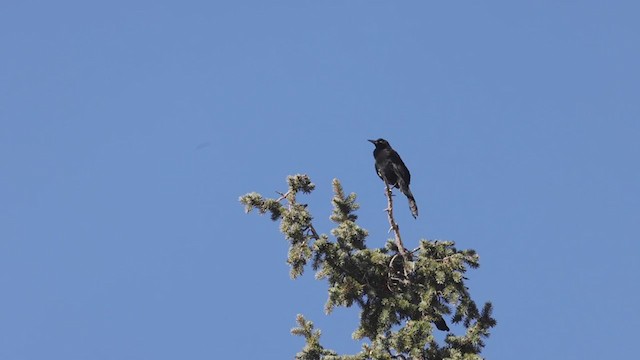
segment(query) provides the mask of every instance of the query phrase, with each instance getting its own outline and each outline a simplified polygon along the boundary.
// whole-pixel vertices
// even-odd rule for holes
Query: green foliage
[[[256,193],[249,193],[240,198],[247,212],[255,209],[261,214],[269,213],[273,221],[280,220],[280,229],[290,244],[288,262],[291,266],[290,275],[295,278],[303,274],[305,266],[310,260],[317,279],[327,279],[329,286],[325,309],[328,314],[337,306],[349,307],[355,304],[361,309],[360,324],[353,334],[354,339],[368,339],[360,353],[353,355],[338,355],[320,345],[320,330],[313,331],[313,323],[298,315],[298,327],[291,332],[306,339],[305,348],[295,357],[302,360],[407,359],[482,359],[479,355],[496,321],[491,317],[492,305],[487,302],[480,312],[464,284],[466,269],[479,267],[479,258],[474,250],[457,250],[453,242],[421,240],[418,248],[412,251],[410,261],[399,256],[396,244],[390,239],[384,248],[367,249],[365,242],[368,232],[356,224],[357,217],[354,213],[359,206],[353,193],[346,196],[338,179],[333,181],[333,211],[330,219],[337,225],[330,231],[336,241],[331,241],[328,235],[316,233],[307,205],[297,201],[297,193],[310,193],[316,187],[306,175],[288,176],[289,190],[277,199],[265,198]],[[449,333],[440,345],[432,335],[434,322],[443,321],[443,315],[455,323],[461,323],[467,330],[461,335]],[[286,200],[286,206],[280,203]]]

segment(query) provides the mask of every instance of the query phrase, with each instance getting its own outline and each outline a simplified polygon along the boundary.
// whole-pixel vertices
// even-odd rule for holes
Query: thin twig
[[[391,259],[391,260],[388,266],[388,277],[389,281],[387,281],[387,287],[390,292],[394,292],[394,291],[391,287],[391,280],[395,280],[399,282],[402,282],[402,280],[393,276],[392,272],[393,270],[393,264],[395,260],[398,256],[397,252]]]
[[[312,233],[312,237],[316,240],[320,240],[320,236],[319,235],[311,223],[309,225],[309,229]]]
[[[287,193],[283,193],[278,191],[275,192],[280,195],[282,195],[275,201],[279,202],[283,200],[288,197],[289,193],[290,195],[291,190],[290,189]]]

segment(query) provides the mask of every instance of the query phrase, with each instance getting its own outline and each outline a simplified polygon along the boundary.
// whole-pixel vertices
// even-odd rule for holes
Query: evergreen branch
[[[263,198],[259,193],[250,193],[239,198],[247,213],[255,208],[260,214],[270,213],[272,220],[281,220],[280,230],[291,244],[288,261],[293,278],[301,275],[308,260],[312,260],[317,279],[328,279],[329,297],[324,308],[329,313],[335,306],[350,307],[356,303],[361,309],[359,326],[353,334],[354,339],[370,338],[370,344],[363,344],[362,351],[354,355],[340,355],[319,345],[320,331],[313,329],[313,324],[301,316],[297,319],[299,327],[292,329],[292,333],[305,338],[306,346],[295,358],[301,360],[385,360],[478,359],[490,330],[496,323],[491,314],[492,307],[488,302],[480,312],[463,282],[466,269],[479,267],[479,258],[474,250],[456,250],[454,242],[421,240],[419,247],[411,251],[404,248],[398,226],[393,215],[392,189],[385,183],[385,193],[388,200],[387,215],[394,237],[388,240],[385,247],[371,250],[364,245],[368,232],[356,224],[356,194],[345,195],[338,180],[334,179],[333,213],[330,219],[338,225],[330,231],[336,241],[330,241],[328,235],[317,233],[306,204],[297,202],[296,194],[311,192],[315,186],[305,174],[287,177],[289,189],[286,193],[278,192],[279,198]],[[433,338],[433,324],[439,329],[449,331],[442,316],[452,314],[452,307],[456,310],[450,320],[467,328],[466,334],[457,336],[449,332],[442,346]]]

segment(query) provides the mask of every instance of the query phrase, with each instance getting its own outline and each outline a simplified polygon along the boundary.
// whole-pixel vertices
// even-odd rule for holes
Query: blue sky
[[[420,238],[454,240],[458,247],[478,250],[482,266],[467,275],[476,302],[493,301],[498,322],[483,354],[490,359],[595,359],[628,357],[635,349],[640,304],[638,225],[640,221],[640,69],[638,3],[633,1],[439,2],[409,1],[220,1],[216,2],[116,1],[102,3],[75,1],[4,1],[0,9],[0,359],[288,359],[301,349],[303,341],[288,334],[300,312],[323,330],[323,344],[344,353],[356,352],[360,345],[350,339],[359,317],[356,309],[339,309],[327,317],[323,312],[327,284],[308,275],[292,282],[285,262],[287,246],[274,222],[244,213],[237,196],[254,190],[268,196],[285,189],[286,174],[309,173],[318,188],[308,199],[319,231],[330,232],[330,179],[339,177],[346,191],[358,193],[360,224],[369,230],[368,246],[381,246],[388,236],[381,182],[374,173],[370,138],[385,137],[400,153],[412,172],[412,188],[421,212],[415,221],[403,205],[396,211],[406,246],[415,246]]]

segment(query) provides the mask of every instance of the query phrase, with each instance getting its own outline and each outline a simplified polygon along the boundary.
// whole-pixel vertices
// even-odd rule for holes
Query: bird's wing
[[[403,182],[408,186],[410,183],[410,173],[408,169],[397,153],[393,151],[392,157],[392,161],[391,161],[394,171],[397,175],[398,179]]]

